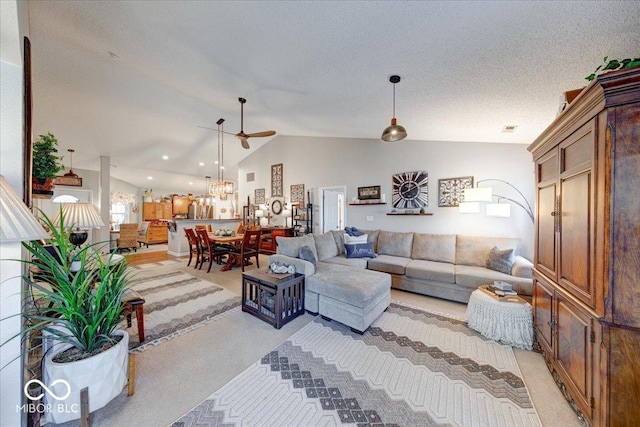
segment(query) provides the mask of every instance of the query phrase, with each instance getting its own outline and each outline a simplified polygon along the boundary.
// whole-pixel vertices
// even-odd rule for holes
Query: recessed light
[[[199,165],[200,166],[204,166],[205,165],[204,162],[200,162]]]
[[[193,185],[193,182],[190,182],[187,184],[192,185]]]
[[[223,170],[224,170],[224,166],[221,166],[220,169]]]
[[[218,164],[219,163],[217,159],[214,163],[214,164]]]
[[[154,178],[152,176],[148,176],[147,178],[148,180],[152,180]]]
[[[168,160],[169,158],[169,156],[165,155],[163,155],[162,158],[164,160]]]
[[[502,130],[502,133],[514,133],[517,127],[517,125],[505,125]]]

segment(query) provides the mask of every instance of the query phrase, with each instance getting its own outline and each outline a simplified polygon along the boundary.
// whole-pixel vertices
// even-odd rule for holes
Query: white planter
[[[43,379],[50,392],[45,393],[47,406],[46,417],[47,422],[61,423],[80,418],[80,393],[83,388],[88,387],[89,393],[89,411],[93,412],[103,407],[119,394],[127,383],[128,353],[129,335],[124,331],[116,331],[115,335],[124,335],[119,343],[104,352],[83,360],[65,363],[56,363],[51,360],[58,353],[70,347],[68,345],[58,351],[52,351],[46,355],[43,365]],[[56,399],[64,396],[70,392],[66,399]]]
[[[144,202],[151,202],[153,201],[153,197],[149,196],[145,196],[143,199]]]

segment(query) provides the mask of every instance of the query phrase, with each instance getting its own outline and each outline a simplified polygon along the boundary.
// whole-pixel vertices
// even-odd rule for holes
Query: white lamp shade
[[[463,190],[463,196],[464,202],[471,202],[492,201],[492,187],[483,187],[481,188],[477,187],[475,188],[469,188]]]
[[[486,211],[486,216],[505,217],[510,217],[510,211],[511,205],[507,203],[494,203],[492,204],[487,204]]]
[[[479,213],[480,211],[480,204],[477,202],[462,202],[458,205],[459,209],[459,213]]]
[[[264,211],[262,210],[256,210],[255,212],[255,216],[258,218],[264,217]]]
[[[290,217],[292,213],[292,211],[288,209],[284,209],[282,213],[284,217]]]
[[[268,219],[265,217],[261,217],[260,220],[260,226],[267,226],[268,224]]]
[[[53,221],[54,225],[59,226],[60,224],[60,216],[64,216],[64,223],[65,227],[83,228],[84,229],[101,227],[105,225],[97,211],[93,205],[89,203],[69,203],[67,204],[63,204],[61,209],[56,215]]]
[[[5,179],[4,176],[0,175],[0,242],[16,242],[46,239],[50,237],[35,217],[28,208],[13,190]]]

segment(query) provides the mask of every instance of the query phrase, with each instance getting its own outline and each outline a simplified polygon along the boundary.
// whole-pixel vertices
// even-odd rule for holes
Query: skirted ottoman
[[[305,307],[309,312],[316,313],[349,326],[354,332],[363,333],[373,322],[390,304],[391,275],[384,273],[362,269],[356,269],[340,265],[321,262],[318,262],[315,268],[315,273],[306,277],[305,286]]]

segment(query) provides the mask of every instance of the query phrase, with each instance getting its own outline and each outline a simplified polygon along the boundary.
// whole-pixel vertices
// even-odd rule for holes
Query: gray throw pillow
[[[300,249],[299,254],[299,258],[307,261],[311,263],[315,267],[317,262],[316,258],[312,250],[309,246],[302,246]]]
[[[495,245],[487,257],[486,267],[493,270],[507,274],[510,274],[514,261],[514,249],[501,250]]]

